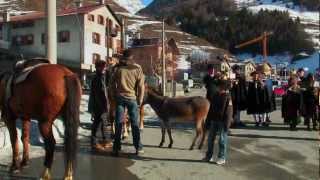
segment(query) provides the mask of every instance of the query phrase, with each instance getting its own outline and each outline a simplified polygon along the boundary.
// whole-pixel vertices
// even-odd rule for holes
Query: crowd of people
[[[93,123],[91,129],[91,145],[94,150],[101,149],[99,142],[98,144],[96,134],[100,125],[101,127],[101,132],[103,139],[106,139],[104,125],[107,120],[112,120],[111,116],[112,116],[111,106],[115,106],[115,118],[114,122],[108,122],[114,124],[114,134],[113,151],[111,155],[118,156],[121,149],[121,136],[123,129],[123,125],[127,115],[130,122],[134,146],[136,150],[136,154],[143,153],[143,148],[140,137],[139,120],[138,116],[139,112],[139,108],[142,104],[144,93],[144,75],[141,66],[133,62],[133,57],[130,51],[126,50],[118,61],[114,58],[109,58],[107,62],[103,61],[98,61],[95,63],[96,73],[91,82],[88,110],[92,115],[92,119]]]
[[[248,114],[253,116],[254,122],[256,127],[267,127],[271,124],[270,113],[276,110],[276,99],[273,89],[273,81],[271,77],[271,73],[262,69],[251,73],[251,79],[247,80],[241,74],[239,65],[234,65],[232,69],[235,75],[234,79],[229,79],[227,75],[220,72],[216,72],[212,65],[208,65],[208,72],[203,80],[207,92],[206,97],[209,101],[211,105],[205,124],[205,128],[209,131],[208,142],[208,149],[206,155],[203,160],[209,162],[213,161],[214,140],[219,134],[219,150],[217,164],[221,165],[226,164],[228,136],[229,128],[243,127],[247,126],[241,119],[241,112],[246,110]],[[96,68],[96,73],[92,80],[90,93],[88,110],[92,115],[92,129],[91,142],[92,148],[96,149],[98,145],[96,134],[101,124],[102,139],[106,139],[104,125],[106,119],[111,120],[110,110],[112,106],[115,108],[115,116],[114,125],[113,150],[111,155],[118,156],[121,149],[121,137],[123,126],[123,122],[127,115],[131,124],[133,143],[137,154],[143,153],[143,147],[141,142],[139,124],[139,107],[142,105],[144,96],[144,75],[141,66],[133,62],[133,57],[130,51],[125,50],[121,59],[109,58],[107,62],[98,60],[95,64]],[[318,130],[319,112],[320,107],[319,90],[315,86],[315,79],[313,74],[309,74],[305,78],[305,73],[303,69],[299,69],[296,73],[292,73],[288,81],[288,85],[282,98],[281,110],[284,123],[289,125],[289,130],[297,130],[297,126],[303,117],[308,130]],[[311,121],[313,126],[311,129]]]
[[[270,114],[276,110],[276,98],[273,89],[273,81],[271,77],[271,72],[261,68],[251,74],[251,79],[247,80],[241,75],[239,65],[234,65],[232,69],[235,75],[235,79],[229,79],[220,72],[215,72],[213,65],[208,65],[208,72],[203,81],[207,91],[206,98],[210,101],[211,105],[206,122],[205,127],[209,130],[208,145],[208,149],[204,160],[209,162],[213,161],[212,155],[215,136],[219,133],[219,150],[217,164],[225,164],[226,160],[226,153],[228,138],[227,134],[230,128],[244,127],[247,125],[241,119],[241,111],[247,111],[247,114],[252,115],[256,126],[268,127],[271,123]],[[319,94],[319,90],[315,86],[315,80],[314,75],[310,73],[305,77],[304,69],[300,68],[297,72],[293,72],[290,76],[287,87],[285,87],[285,93],[282,98],[281,110],[284,123],[289,125],[289,129],[293,131],[297,130],[297,126],[300,122],[303,116],[307,130],[318,130],[319,112],[320,107]],[[313,128],[309,125],[312,121]]]

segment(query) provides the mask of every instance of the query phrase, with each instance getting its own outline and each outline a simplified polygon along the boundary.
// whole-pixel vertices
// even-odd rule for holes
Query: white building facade
[[[109,57],[120,52],[122,48],[121,33],[121,24],[108,5],[92,5],[90,6],[80,7],[72,9],[68,9],[58,13],[57,21],[58,43],[57,53],[58,63],[65,65],[79,73],[93,70],[93,64],[98,60],[106,60],[109,55]],[[0,23],[0,49],[5,49],[22,55],[25,57],[46,57],[46,18],[43,12],[33,12],[27,14],[16,16],[11,16],[6,23],[3,19]]]

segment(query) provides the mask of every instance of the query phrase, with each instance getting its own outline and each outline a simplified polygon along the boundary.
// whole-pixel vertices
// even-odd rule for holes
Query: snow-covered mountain
[[[113,0],[121,6],[128,10],[130,12],[134,14],[145,7],[141,0]]]
[[[305,26],[305,31],[311,35],[311,39],[309,39],[315,43],[316,52],[308,57],[302,59],[291,64],[290,65],[291,57],[285,54],[283,55],[271,56],[267,58],[271,63],[275,64],[286,61],[289,63],[289,67],[296,68],[302,67],[306,67],[310,72],[314,72],[319,66],[319,62],[320,58],[319,56],[320,48],[320,41],[319,16],[318,12],[312,11],[308,11],[303,7],[296,6],[291,2],[268,0],[235,0],[236,4],[237,4],[238,8],[244,8],[244,7],[249,9],[253,12],[257,12],[261,10],[261,9],[266,10],[273,10],[284,11],[288,12],[290,16],[294,19],[299,18],[301,23]],[[248,54],[241,54],[237,57],[241,59],[252,58],[252,56]],[[262,56],[257,56],[253,58],[258,62],[263,59]]]

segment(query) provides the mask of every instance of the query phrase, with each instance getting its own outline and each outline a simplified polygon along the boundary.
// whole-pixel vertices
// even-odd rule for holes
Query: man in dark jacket
[[[219,135],[219,148],[218,159],[216,164],[221,165],[225,164],[226,160],[227,145],[228,131],[231,124],[233,120],[232,116],[233,116],[232,98],[228,90],[228,82],[224,80],[219,80],[217,83],[218,87],[218,91],[213,97],[214,101],[211,105],[208,115],[208,119],[211,123],[210,130],[208,138],[208,149],[205,157],[203,160],[207,162],[213,162],[212,155],[213,157],[214,142],[217,135]]]
[[[100,61],[100,60],[95,63],[96,73],[93,79],[91,84],[91,88],[89,100],[88,111],[92,114],[93,122],[91,132],[92,132],[91,137],[91,145],[94,149],[98,148],[96,133],[99,126],[101,123],[101,131],[104,141],[106,138],[104,132],[104,127],[105,127],[104,123],[104,119],[106,119],[108,110],[108,100],[106,82],[105,75],[106,65],[107,64],[103,61]]]
[[[240,75],[240,67],[239,65],[235,65],[234,67],[233,65],[233,70],[236,76],[236,78],[233,82],[231,91],[233,104],[233,112],[234,122],[233,127],[243,127],[246,125],[241,121],[240,117],[241,115],[241,111],[246,110],[247,106],[247,91],[245,78]]]
[[[217,85],[218,79],[215,75],[215,71],[213,65],[209,64],[207,68],[208,74],[204,77],[203,82],[207,91],[206,94],[206,98],[211,102],[213,100],[213,96],[217,93]],[[210,121],[207,120],[205,124],[205,126],[207,130],[210,129]]]

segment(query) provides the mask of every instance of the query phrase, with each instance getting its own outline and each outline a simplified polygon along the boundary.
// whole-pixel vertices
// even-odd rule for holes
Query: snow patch
[[[113,0],[121,6],[128,10],[130,12],[134,14],[136,13],[140,10],[144,8],[145,6],[141,0]]]

